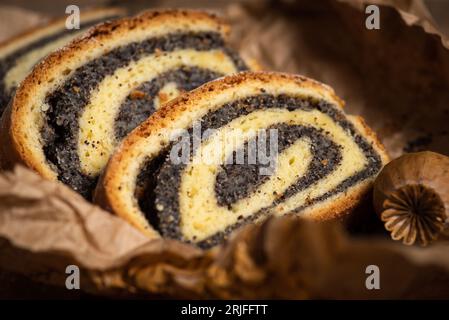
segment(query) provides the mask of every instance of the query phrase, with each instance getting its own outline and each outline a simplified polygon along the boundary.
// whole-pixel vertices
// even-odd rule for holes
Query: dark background
[[[81,7],[85,6],[115,4],[137,9],[144,7],[161,6],[159,5],[196,8],[210,8],[219,7],[226,3],[235,2],[246,2],[252,0],[93,0],[79,0],[75,1],[65,0],[41,0],[37,1],[25,0],[0,0],[0,6],[12,6],[19,7],[37,13],[54,16],[59,16],[64,14],[66,6],[70,4],[76,4]],[[425,5],[439,27],[449,36],[449,0],[397,0],[398,3],[410,3],[414,2],[418,5]],[[295,0],[288,0],[290,2]],[[0,7],[0,11],[3,9]]]

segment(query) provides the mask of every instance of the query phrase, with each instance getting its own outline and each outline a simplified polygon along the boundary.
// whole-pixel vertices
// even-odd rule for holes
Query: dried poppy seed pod
[[[385,228],[391,233],[392,239],[399,240],[408,245],[418,243],[423,246],[427,245],[438,237],[448,225],[449,221],[449,157],[433,152],[426,151],[415,153],[406,154],[392,161],[383,168],[376,180],[374,186],[374,205],[377,213],[385,224]]]

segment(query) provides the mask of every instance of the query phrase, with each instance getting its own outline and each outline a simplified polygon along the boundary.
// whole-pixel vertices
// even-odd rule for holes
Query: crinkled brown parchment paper
[[[28,170],[18,167],[15,172],[0,175],[0,233],[3,239],[0,250],[0,264],[7,270],[24,273],[35,279],[61,286],[65,283],[65,267],[70,264],[75,264],[81,268],[82,288],[92,293],[121,295],[155,293],[178,297],[263,298],[338,298],[449,297],[449,265],[448,244],[442,243],[427,249],[405,247],[387,240],[348,237],[338,224],[316,224],[292,218],[272,219],[260,226],[250,226],[243,229],[225,246],[204,252],[179,242],[166,240],[150,241],[122,220],[84,201],[81,197],[62,185],[43,180]],[[381,273],[381,290],[367,290],[365,286],[366,267],[373,264],[379,266]]]
[[[431,150],[449,155],[449,40],[440,36],[432,22],[426,19],[428,13],[420,8],[417,1],[329,1],[290,1],[270,9],[262,8],[246,10],[238,6],[231,7],[228,11],[234,30],[234,41],[243,51],[258,59],[271,69],[304,74],[331,85],[346,102],[346,110],[351,113],[362,115],[381,138],[393,158],[405,152]],[[390,5],[380,5],[380,30],[369,30],[365,28],[365,18],[362,2],[373,3],[384,3]],[[403,9],[399,11],[390,6],[396,2]]]
[[[44,180],[20,166],[14,172],[0,172],[0,266],[5,271],[3,278],[17,273],[59,287],[64,287],[66,265],[75,264],[81,268],[81,289],[92,294],[123,296],[213,298],[449,298],[449,244],[443,241],[429,248],[406,247],[379,235],[348,235],[338,223],[316,224],[289,217],[268,220],[261,225],[245,227],[234,235],[228,244],[206,252],[175,241],[165,240],[150,241],[124,221],[88,203],[65,186]],[[256,58],[269,69],[301,73],[330,84],[346,100],[348,112],[363,115],[380,136],[393,156],[412,150],[429,149],[448,154],[449,83],[449,41],[441,37],[424,10],[411,1],[396,3],[400,11],[391,7],[392,1],[381,1],[381,30],[366,31],[362,0],[329,1],[315,1],[279,2],[276,6],[261,3],[229,6],[220,10],[234,27],[232,42],[247,55]],[[379,265],[381,278],[381,290],[367,290],[365,286],[367,265]],[[362,214],[374,218],[368,204]]]

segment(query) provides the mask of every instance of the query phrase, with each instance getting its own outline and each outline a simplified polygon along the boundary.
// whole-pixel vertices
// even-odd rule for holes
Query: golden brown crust
[[[14,164],[18,163],[25,164],[21,161],[20,152],[14,146],[13,137],[11,133],[12,128],[11,121],[11,113],[12,109],[9,107],[5,109],[2,117],[2,121],[0,123],[0,170],[13,170]]]
[[[243,72],[236,75],[226,77],[207,83],[200,87],[173,100],[165,105],[131,133],[122,143],[111,158],[97,186],[94,201],[108,210],[117,214],[125,219],[145,233],[154,233],[154,229],[149,231],[149,225],[141,224],[136,216],[127,210],[126,204],[122,199],[122,193],[119,180],[125,169],[127,162],[132,160],[136,156],[133,152],[133,147],[141,139],[157,133],[161,130],[168,127],[170,123],[186,110],[192,110],[199,105],[198,100],[205,100],[225,90],[242,84],[256,81],[261,84],[277,82],[281,87],[282,83],[293,82],[304,88],[310,88],[326,96],[338,106],[343,108],[344,102],[334,93],[333,89],[321,83],[303,76],[271,72]],[[348,197],[342,197],[337,201],[331,202],[321,209],[313,212],[314,220],[325,220],[342,216],[357,203],[370,187],[370,182],[357,184],[350,192]],[[388,157],[383,146],[371,129],[367,127],[361,118],[353,117],[353,122],[357,127],[375,147],[376,151],[380,153],[383,161],[387,161]]]
[[[25,31],[13,37],[7,39],[0,43],[0,57],[8,55],[11,50],[13,51],[16,50],[16,47],[21,47],[29,43],[34,41],[36,36],[41,33],[45,33],[50,32],[50,35],[52,30],[59,31],[65,28],[66,17],[62,18],[58,18],[52,19],[46,23]],[[121,8],[112,8],[99,8],[91,9],[83,11],[82,17],[84,21],[89,21],[97,19],[102,17],[116,15],[118,16],[126,14],[126,10]],[[19,46],[15,45],[19,43],[21,44]]]
[[[292,81],[302,86],[306,86],[318,90],[327,92],[337,102],[339,106],[343,108],[344,102],[335,93],[332,88],[315,80],[299,75],[275,72],[263,71],[258,72],[241,72],[237,75],[229,76],[207,83],[192,91],[176,98],[169,102],[141,125],[133,131],[133,136],[137,136],[144,137],[150,135],[153,130],[164,126],[164,124],[170,121],[172,117],[189,107],[194,107],[194,101],[200,97],[204,99],[215,94],[215,92],[220,91],[237,86],[247,81],[256,80],[267,83],[273,81]],[[135,139],[131,139],[125,140],[128,142]]]
[[[323,206],[320,210],[314,210],[312,219],[318,221],[323,221],[342,218],[362,201],[368,190],[372,189],[372,181],[366,180],[348,189],[347,195],[343,197],[339,197],[339,200],[329,201],[327,205]],[[348,117],[356,127],[371,144],[378,154],[379,154],[384,165],[389,161],[389,157],[385,148],[376,135],[361,116],[348,116]],[[374,180],[374,177],[370,180]]]
[[[100,48],[106,52],[108,42],[114,39],[125,39],[132,30],[146,31],[147,28],[164,26],[166,24],[176,25],[180,31],[187,25],[204,24],[221,32],[225,37],[229,32],[230,28],[214,15],[205,12],[185,10],[165,10],[163,11],[148,11],[131,18],[123,18],[101,24],[92,28],[83,36],[74,40],[69,44],[47,56],[42,62],[38,64],[19,86],[15,95],[2,118],[2,132],[0,136],[0,145],[6,146],[0,150],[0,167],[8,168],[15,163],[22,163],[31,168],[47,179],[56,179],[56,174],[50,167],[43,156],[39,156],[29,141],[27,124],[25,120],[32,110],[33,102],[37,92],[44,90],[45,86],[50,86],[57,75],[63,74],[65,66],[75,55],[84,56],[87,51]]]

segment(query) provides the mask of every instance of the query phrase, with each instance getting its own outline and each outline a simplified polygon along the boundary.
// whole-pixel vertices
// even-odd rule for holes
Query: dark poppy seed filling
[[[246,66],[236,53],[226,47],[223,39],[219,33],[213,32],[189,32],[173,34],[149,39],[140,42],[135,42],[114,49],[100,57],[88,62],[74,71],[61,87],[48,94],[46,98],[48,109],[45,113],[45,123],[41,130],[44,147],[44,152],[48,161],[58,173],[58,179],[89,199],[97,181],[97,177],[84,174],[81,170],[80,158],[78,152],[79,119],[86,105],[90,102],[91,94],[105,78],[113,74],[117,69],[121,68],[150,54],[170,52],[183,49],[193,49],[197,51],[219,50],[229,57],[238,71],[247,70]],[[154,79],[142,84],[134,91],[141,92],[137,97],[131,92],[121,105],[114,127],[115,137],[118,141],[154,111],[154,98],[156,92],[166,83],[174,82],[182,89],[188,90],[221,75],[213,71],[194,67],[169,71],[159,75]]]
[[[270,213],[271,209],[332,173],[342,161],[340,146],[332,141],[325,130],[303,125],[294,125],[286,123],[279,123],[269,128],[278,129],[279,155],[297,140],[305,137],[310,140],[312,159],[305,172],[281,194],[276,195],[276,200],[271,204],[246,217],[239,217],[237,222],[206,238],[198,241],[186,239],[181,230],[181,221],[179,192],[186,164],[174,164],[167,156],[176,141],[157,157],[143,165],[141,172],[137,179],[138,191],[135,195],[143,212],[152,225],[165,237],[172,238],[187,242],[192,242],[203,248],[208,248],[222,242],[231,231],[244,224],[254,221]],[[363,169],[346,178],[333,189],[315,198],[307,199],[307,204],[290,211],[297,213],[311,205],[325,200],[334,195],[344,192],[357,183],[376,174],[382,166],[381,158],[369,142],[358,133],[354,126],[337,107],[323,100],[314,100],[284,95],[272,96],[265,93],[228,103],[205,115],[201,120],[201,130],[212,129],[219,129],[234,120],[260,110],[285,109],[289,111],[302,110],[306,111],[317,110],[328,116],[351,136],[368,161]],[[259,163],[253,165],[231,164],[221,165],[215,181],[215,197],[219,206],[229,208],[236,202],[254,193],[270,176],[258,175]],[[191,141],[193,141],[193,132],[192,127],[189,131]],[[195,150],[191,150],[190,159],[195,155]],[[246,143],[243,148],[248,148]]]
[[[127,134],[157,110],[154,104],[154,98],[167,83],[176,83],[179,89],[185,91],[189,91],[207,82],[223,76],[224,75],[212,71],[195,67],[185,67],[179,69],[169,71],[150,81],[143,83],[134,91],[138,93],[134,96],[128,96],[123,104],[121,105],[119,114],[115,121],[115,136],[120,139],[124,138]]]
[[[340,163],[341,159],[341,155],[339,151],[339,146],[330,140],[317,129],[311,127],[283,124],[279,124],[268,128],[277,130],[278,134],[278,152],[281,153],[294,142],[300,138],[309,137],[312,147],[313,159],[305,176],[297,183],[302,189],[321,179]],[[215,192],[218,204],[230,208],[232,204],[246,197],[253,192],[264,182],[268,179],[269,175],[261,175],[259,171],[260,167],[265,166],[257,161],[253,164],[248,164],[248,143],[245,143],[244,150],[245,160],[243,164],[234,165],[230,160],[225,165],[221,165],[221,169],[217,176],[215,186]],[[268,133],[267,146],[271,143]],[[235,160],[235,151],[232,156]],[[293,189],[297,186],[290,187]],[[293,192],[297,192],[296,188]]]
[[[42,47],[46,45],[70,34],[71,33],[77,33],[81,30],[86,29],[99,23],[104,21],[118,18],[118,15],[110,15],[83,23],[80,24],[80,29],[72,30],[64,28],[60,31],[50,35],[40,38],[33,42],[12,52],[0,60],[0,115],[2,114],[8,103],[15,89],[14,87],[7,91],[4,81],[6,74],[15,66],[20,58],[26,54],[34,50]]]

